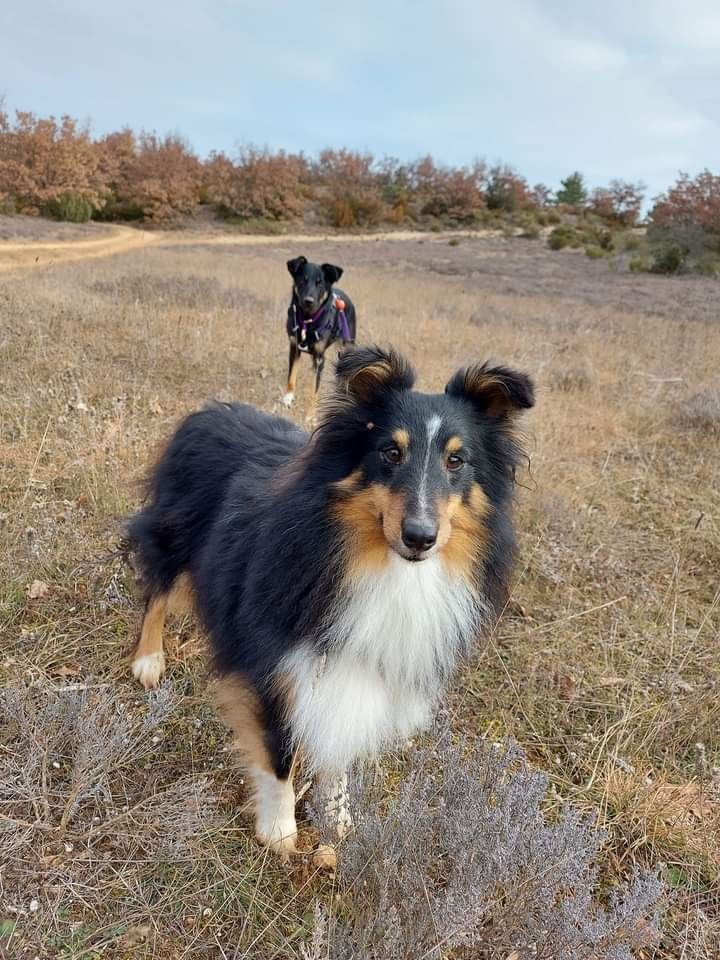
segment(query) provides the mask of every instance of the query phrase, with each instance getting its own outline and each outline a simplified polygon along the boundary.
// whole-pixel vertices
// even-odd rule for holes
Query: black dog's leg
[[[322,375],[325,363],[325,357],[324,352],[317,354],[313,353],[313,364],[315,375],[315,397],[317,398],[319,392]]]
[[[287,390],[282,401],[285,406],[291,407],[294,401],[295,390],[297,377],[297,369],[300,358],[300,351],[295,338],[291,336],[289,347],[289,362],[288,371]]]
[[[315,375],[315,380],[314,391],[310,407],[306,419],[313,422],[315,416],[315,412],[325,360],[325,346],[319,343],[312,355],[313,366]]]

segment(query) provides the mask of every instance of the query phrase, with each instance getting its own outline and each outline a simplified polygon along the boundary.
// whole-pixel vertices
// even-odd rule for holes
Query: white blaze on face
[[[432,452],[432,447],[441,425],[443,419],[438,415],[434,415],[426,422],[426,435],[427,445],[424,452],[422,470],[418,490],[418,511],[421,518],[426,518],[428,514],[427,503],[427,482]]]

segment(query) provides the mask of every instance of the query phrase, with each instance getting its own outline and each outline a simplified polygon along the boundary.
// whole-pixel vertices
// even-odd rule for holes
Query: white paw
[[[163,652],[159,652],[139,657],[133,661],[131,669],[133,675],[143,686],[147,690],[157,687],[165,672],[165,661]]]
[[[292,407],[294,400],[294,393],[288,392],[283,396],[282,401],[283,405],[288,408]]]
[[[286,821],[276,821],[268,828],[256,822],[256,838],[260,844],[267,847],[284,862],[293,854],[297,853],[296,843],[297,839],[297,827],[294,818]]]
[[[295,816],[295,796],[291,779],[282,780],[275,777],[273,773],[254,767],[249,772],[254,784],[255,820],[255,835],[259,842],[280,856],[282,860],[287,860],[289,854],[296,852],[297,826]]]
[[[318,868],[331,871],[335,871],[337,866],[337,857],[335,849],[331,845],[321,844],[313,854],[312,859],[313,865]]]

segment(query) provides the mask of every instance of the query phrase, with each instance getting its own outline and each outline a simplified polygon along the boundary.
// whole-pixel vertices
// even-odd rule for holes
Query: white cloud
[[[500,5],[471,0],[404,0],[347,5],[325,0],[297,8],[279,0],[177,0],[120,0],[109,7],[89,0],[28,0],[0,6],[4,51],[2,84],[10,106],[93,117],[99,131],[125,123],[161,130],[179,128],[203,153],[213,148],[229,150],[239,140],[312,151],[325,145],[346,145],[410,158],[429,151],[445,162],[470,162],[477,155],[510,161],[531,179],[555,184],[575,167],[599,182],[615,177],[647,180],[652,194],[666,187],[681,166],[694,172],[720,157],[720,107],[715,92],[720,86],[720,7],[716,0],[606,0],[602,5],[564,0],[506,0]]]
[[[628,57],[622,49],[598,42],[579,42],[569,44],[564,49],[564,56],[567,62],[581,69],[596,72],[615,70],[624,66],[628,63]]]

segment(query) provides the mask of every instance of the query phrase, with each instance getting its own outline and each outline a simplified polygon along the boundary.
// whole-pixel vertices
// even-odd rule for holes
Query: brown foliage
[[[87,128],[81,127],[70,116],[38,118],[31,112],[17,112],[13,121],[6,112],[0,110],[0,200],[19,212],[35,214],[46,211],[65,194],[70,193],[83,197],[97,210],[105,201],[106,185],[100,167],[98,153]]]
[[[490,170],[486,185],[485,196],[486,203],[489,209],[502,210],[508,212],[512,212],[537,205],[525,179],[520,176],[510,167],[497,165]]]
[[[356,226],[369,227],[377,225],[385,218],[386,210],[382,196],[380,179],[375,170],[373,156],[368,153],[361,153],[344,149],[336,150],[327,149],[322,151],[313,167],[313,184],[316,196],[324,217],[334,226],[344,228]]]
[[[469,168],[450,168],[437,166],[429,155],[411,165],[409,169],[411,189],[416,208],[420,215],[427,215],[451,220],[460,223],[472,222],[478,213],[485,208],[485,188],[487,173],[486,165],[479,160]]]
[[[644,184],[613,179],[608,188],[596,188],[590,196],[589,205],[590,210],[604,219],[616,222],[628,227],[635,225],[639,219],[645,190]]]
[[[163,139],[154,133],[142,132],[138,138],[129,129],[110,135],[100,142],[110,189],[117,214],[132,219],[141,217],[154,222],[168,221],[181,214],[191,213],[199,202],[202,179],[202,165],[184,140],[177,135],[167,135]]]
[[[653,224],[659,227],[668,227],[679,224],[695,224],[712,233],[720,233],[720,175],[715,175],[706,169],[692,180],[687,173],[681,173],[676,182],[666,193],[655,198],[653,209],[650,216]]]
[[[241,150],[235,163],[223,153],[213,153],[206,164],[205,171],[207,199],[225,213],[244,218],[261,218],[278,221],[294,219],[302,215],[305,186],[308,174],[308,163],[302,155],[287,154],[283,151],[274,154],[269,151],[248,147]]]
[[[182,137],[123,129],[97,138],[70,116],[40,118],[30,112],[16,111],[12,117],[0,103],[0,207],[8,212],[43,213],[62,219],[144,220],[161,223],[192,213],[200,203],[211,203],[223,216],[280,222],[314,219],[342,228],[369,228],[383,223],[440,226],[474,225],[488,208],[508,215],[526,211],[525,221],[550,204],[551,192],[543,183],[530,188],[526,180],[511,168],[500,164],[489,168],[482,160],[463,167],[441,166],[429,154],[407,164],[393,158],[376,159],[371,153],[344,149],[325,149],[314,160],[298,154],[244,146],[234,158],[217,152],[202,162]],[[656,198],[650,221],[656,229],[691,228],[711,234],[720,233],[720,177],[706,170],[693,179],[683,173],[667,193]],[[640,217],[644,185],[615,179],[607,188],[594,189],[587,207],[610,225],[633,227]],[[541,212],[539,219],[585,206],[583,176],[577,172],[562,182],[557,210]]]

